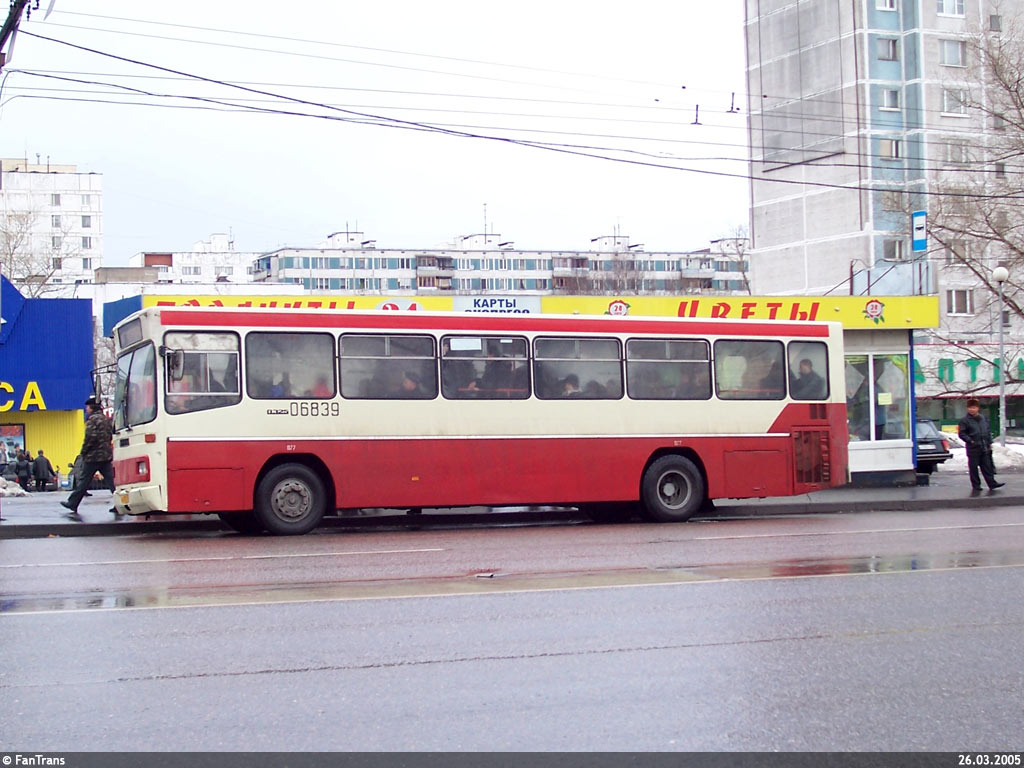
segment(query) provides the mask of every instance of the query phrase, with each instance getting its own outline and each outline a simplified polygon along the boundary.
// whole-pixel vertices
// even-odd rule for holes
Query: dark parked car
[[[931,420],[919,419],[916,423],[915,433],[917,456],[917,472],[928,474],[933,473],[938,465],[952,457],[947,438],[936,426]]]

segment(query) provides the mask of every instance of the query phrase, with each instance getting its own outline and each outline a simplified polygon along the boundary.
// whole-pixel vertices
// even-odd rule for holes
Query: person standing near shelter
[[[967,413],[958,423],[958,435],[965,444],[968,462],[969,474],[973,490],[978,491],[982,490],[979,470],[990,490],[1001,487],[1005,484],[995,480],[995,470],[992,458],[992,439],[987,419],[980,411],[980,402],[976,399],[972,398],[967,401]]]
[[[114,487],[114,475],[112,461],[112,440],[113,426],[110,420],[103,414],[101,405],[95,397],[89,397],[85,404],[88,415],[85,426],[85,435],[81,449],[82,467],[79,481],[67,500],[59,503],[69,511],[64,516],[72,520],[81,521],[77,508],[88,489],[94,475],[97,471],[103,476],[105,486],[112,491]],[[119,516],[114,507],[114,516]]]
[[[37,492],[45,491],[48,483],[55,478],[55,472],[48,458],[44,456],[43,450],[39,449],[36,457],[33,461],[33,475],[35,479],[35,488]]]
[[[31,476],[32,466],[29,453],[19,450],[16,458],[15,467],[17,482],[23,490],[29,491],[29,484]]]

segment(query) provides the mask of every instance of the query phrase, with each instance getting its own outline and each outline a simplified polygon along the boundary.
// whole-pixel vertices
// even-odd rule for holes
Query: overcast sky
[[[643,0],[622,4],[554,0],[491,4],[464,0],[282,3],[259,0],[178,0],[172,3],[136,0],[59,0],[45,22],[42,9],[22,25],[0,94],[0,155],[74,165],[103,174],[105,264],[116,266],[138,251],[185,250],[214,232],[232,232],[237,250],[265,251],[284,246],[313,246],[334,231],[357,228],[383,248],[437,248],[459,235],[481,232],[486,227],[522,249],[584,249],[593,237],[619,232],[650,250],[698,249],[747,222],[746,148],[742,10],[739,2],[704,3]],[[129,60],[125,61],[32,37],[30,32]],[[732,179],[644,164],[736,174]],[[544,149],[510,143],[507,139],[552,147]]]

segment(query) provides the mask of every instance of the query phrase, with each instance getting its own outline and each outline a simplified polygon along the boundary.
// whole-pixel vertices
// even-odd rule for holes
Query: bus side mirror
[[[184,352],[180,349],[169,349],[165,347],[162,350],[168,370],[170,379],[174,381],[179,381],[183,379],[184,371],[183,372]]]

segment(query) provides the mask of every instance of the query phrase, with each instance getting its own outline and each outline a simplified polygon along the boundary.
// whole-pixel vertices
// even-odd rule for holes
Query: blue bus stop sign
[[[926,211],[921,211],[916,211],[911,214],[912,232],[912,248],[913,252],[925,252],[927,248],[926,217]]]

